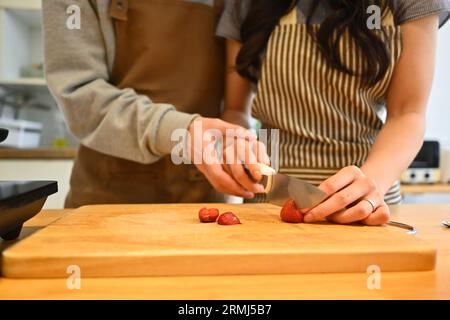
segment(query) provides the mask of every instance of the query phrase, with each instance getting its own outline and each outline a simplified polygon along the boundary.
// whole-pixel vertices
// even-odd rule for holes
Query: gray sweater
[[[153,163],[171,152],[171,134],[174,129],[187,128],[195,116],[177,111],[174,105],[153,103],[150,97],[137,94],[132,88],[120,89],[109,83],[115,55],[115,40],[113,23],[109,16],[110,0],[44,0],[43,5],[44,37],[46,76],[50,90],[63,112],[70,131],[87,147],[109,155],[143,163]],[[66,11],[71,4],[77,4],[81,10],[81,30],[71,30],[66,27],[66,21],[69,16]],[[213,0],[188,0],[212,5]]]

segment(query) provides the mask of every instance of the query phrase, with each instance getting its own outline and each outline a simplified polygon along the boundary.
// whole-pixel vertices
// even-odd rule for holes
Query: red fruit
[[[204,223],[208,223],[215,222],[219,216],[219,210],[215,208],[208,209],[206,208],[201,208],[199,212],[199,217],[200,221]]]
[[[282,221],[289,223],[302,223],[303,221],[303,216],[304,216],[297,207],[294,200],[291,199],[286,202],[281,210],[280,216]]]
[[[241,224],[241,223],[239,219],[234,213],[230,212],[227,212],[221,215],[220,216],[218,220],[218,224],[223,225],[234,225]]]

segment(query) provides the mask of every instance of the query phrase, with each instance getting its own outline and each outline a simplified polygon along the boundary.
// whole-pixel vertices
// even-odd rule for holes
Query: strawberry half
[[[241,223],[239,219],[234,213],[230,212],[227,212],[221,215],[220,216],[218,220],[218,224],[223,225],[234,225],[241,224]]]

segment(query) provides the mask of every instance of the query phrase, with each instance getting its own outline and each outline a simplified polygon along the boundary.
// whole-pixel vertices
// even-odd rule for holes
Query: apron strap
[[[280,25],[288,25],[297,24],[298,20],[298,10],[296,5],[288,14],[281,18],[280,23]]]
[[[383,13],[382,11],[382,26],[386,27],[387,26],[395,26],[395,22],[394,15],[390,7],[387,6]]]

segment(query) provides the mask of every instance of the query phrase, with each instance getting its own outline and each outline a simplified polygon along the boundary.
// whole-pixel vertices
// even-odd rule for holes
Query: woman
[[[350,0],[309,0],[305,1],[281,0],[228,1],[218,29],[218,35],[227,38],[228,67],[225,112],[248,113],[247,102],[252,90],[252,84],[256,86],[256,96],[252,107],[253,115],[263,123],[265,128],[280,128],[280,171],[309,181],[317,185],[329,195],[328,199],[316,207],[304,209],[306,223],[327,219],[339,223],[350,223],[359,221],[368,225],[379,225],[389,221],[389,204],[399,203],[401,199],[398,178],[411,162],[422,145],[427,101],[430,93],[434,67],[437,29],[448,17],[450,3],[446,0],[431,1],[421,0],[372,1]],[[227,170],[242,178],[242,169],[231,165]],[[243,178],[240,184],[251,189],[251,180]],[[380,30],[374,29],[378,17],[381,21]]]

